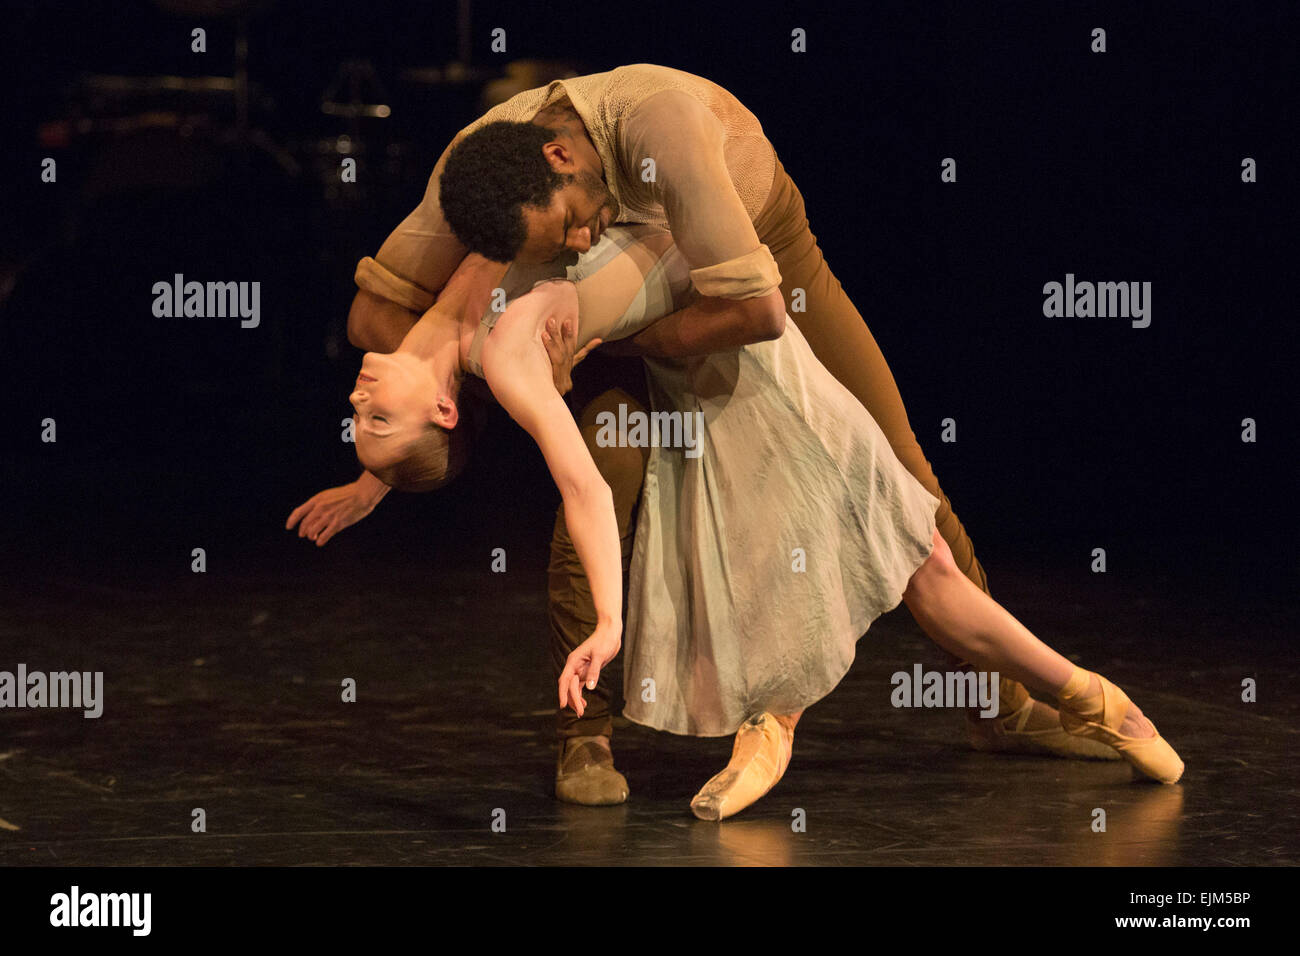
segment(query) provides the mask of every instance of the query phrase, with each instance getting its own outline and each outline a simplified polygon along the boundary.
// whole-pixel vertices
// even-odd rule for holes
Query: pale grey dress
[[[779,339],[685,361],[646,360],[653,410],[703,414],[698,457],[689,457],[683,447],[652,447],[637,520],[624,637],[625,717],[646,726],[687,736],[733,735],[746,718],[759,712],[792,713],[819,701],[839,683],[854,659],[857,641],[876,617],[898,605],[910,577],[931,553],[938,501],[899,463],[883,433],[863,406],[818,362],[792,319]],[[626,337],[694,299],[688,265],[674,245],[655,258],[642,255],[641,288],[608,288],[598,273],[643,237],[664,231],[656,226],[613,226],[566,274],[579,282],[580,300],[593,294],[631,302],[606,340]]]

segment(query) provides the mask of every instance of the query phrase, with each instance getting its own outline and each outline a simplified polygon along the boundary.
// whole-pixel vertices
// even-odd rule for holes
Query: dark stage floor
[[[66,711],[6,710],[0,747],[0,865],[802,864],[939,865],[1273,865],[1298,863],[1295,661],[1282,639],[1292,608],[1284,599],[1167,580],[1121,590],[1078,572],[1003,562],[989,568],[995,595],[1047,640],[1126,687],[1180,751],[1189,769],[1178,787],[1132,782],[1129,766],[979,754],[964,745],[954,713],[891,709],[889,674],[917,663],[943,664],[903,608],[876,622],[842,687],[804,716],[788,775],[763,802],[722,825],[696,821],[687,806],[696,789],[726,762],[730,739],[686,739],[621,725],[613,743],[633,794],[621,808],[588,809],[560,804],[552,798],[554,752],[540,567],[498,575],[386,558],[359,576],[350,567],[357,554],[336,545],[319,552],[304,545],[295,560],[202,575],[124,568],[90,579],[50,568],[6,575],[13,599],[3,624],[4,668],[104,670],[106,704],[97,721]],[[1240,703],[1241,678],[1257,678],[1260,703]],[[357,679],[358,703],[340,703],[340,680]],[[190,832],[192,809],[206,811],[207,833]],[[1108,813],[1106,833],[1090,829],[1098,806]],[[791,828],[795,808],[806,811],[806,833]],[[505,810],[505,833],[490,828],[496,809]]]

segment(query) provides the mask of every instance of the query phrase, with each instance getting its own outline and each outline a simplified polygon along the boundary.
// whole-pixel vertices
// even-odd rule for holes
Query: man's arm
[[[359,289],[354,298],[348,316],[347,330],[349,342],[357,348],[367,351],[390,353],[395,351],[405,336],[419,319],[417,313],[365,289]]]
[[[361,288],[354,298],[348,321],[348,338],[353,345],[364,350],[389,353],[396,351],[405,336],[420,318],[419,314],[392,301]],[[432,307],[459,318],[467,311],[477,309],[480,314],[485,311],[492,294],[509,269],[509,264],[496,263],[477,254],[461,257],[455,269],[445,281]]]
[[[467,249],[456,239],[443,219],[437,197],[442,172],[448,155],[463,133],[446,148],[436,164],[428,182],[423,200],[385,240],[375,258],[365,258],[357,265],[356,278],[358,289],[348,313],[348,342],[363,350],[392,353],[422,313],[428,309],[465,256]]]
[[[761,296],[737,300],[704,296],[694,303],[657,321],[629,340],[632,347],[619,351],[653,357],[682,358],[732,350],[748,344],[779,338],[784,332],[786,316],[784,301],[779,288]]]
[[[692,268],[691,278],[701,298],[690,306],[664,318],[633,338],[633,346],[638,353],[658,357],[686,357],[727,350],[781,336],[787,315],[780,289],[780,274],[770,253],[760,242],[746,208],[739,197],[726,161],[726,134],[719,119],[697,99],[682,91],[666,90],[647,98],[635,108],[624,123],[622,145],[635,169],[646,160],[654,160],[656,175],[647,188],[662,202],[674,242]]]
[[[354,280],[361,291],[354,299],[348,322],[349,342],[365,350],[389,352],[395,349],[407,331],[431,305],[469,251],[452,232],[442,212],[439,197],[442,174],[451,150],[473,130],[496,119],[521,120],[531,118],[545,93],[542,89],[524,92],[494,107],[462,129],[445,148],[435,164],[420,203],[387,237],[375,255],[359,261]]]

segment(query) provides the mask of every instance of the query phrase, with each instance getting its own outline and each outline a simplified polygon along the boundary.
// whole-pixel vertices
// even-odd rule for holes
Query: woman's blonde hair
[[[459,475],[469,460],[472,447],[482,429],[486,415],[484,390],[475,388],[477,381],[468,379],[457,400],[459,422],[453,430],[428,422],[421,434],[408,445],[402,458],[384,467],[371,467],[362,461],[363,466],[385,484],[396,490],[410,492],[427,492],[439,489]]]

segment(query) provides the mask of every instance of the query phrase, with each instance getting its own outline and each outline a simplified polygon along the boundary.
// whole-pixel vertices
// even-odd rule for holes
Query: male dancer
[[[802,197],[781,164],[756,117],[725,89],[701,77],[661,66],[639,64],[552,83],[514,96],[462,130],[436,163],[422,202],[355,272],[359,289],[348,317],[349,340],[359,348],[392,352],[469,251],[544,273],[563,255],[586,252],[613,221],[654,223],[668,228],[690,265],[699,301],[647,328],[631,341],[642,355],[683,358],[733,348],[759,337],[775,337],[796,293],[803,307],[789,312],[820,362],[871,412],[903,465],[940,501],[936,523],[964,574],[987,594],[986,574],[916,440],[891,372],[871,333],[824,260],[807,220]],[[557,797],[590,806],[623,802],[629,788],[612,763],[610,688],[603,675],[583,711],[558,711]],[[1056,710],[1031,698],[1022,684],[1003,679],[998,717],[982,721],[968,710],[968,735],[978,749],[1083,756],[1102,755],[1063,730]],[[598,413],[644,410],[642,376],[635,372],[582,404],[579,422],[593,457],[613,494],[627,561],[645,464],[644,449],[601,448],[595,440]],[[549,578],[549,614],[555,675],[596,626],[595,606],[560,508],[555,524]],[[311,537],[329,525],[328,508],[338,509],[337,497],[312,510],[313,499],[294,513],[306,515],[300,533]],[[364,475],[350,503],[382,494],[378,480]],[[346,506],[368,514],[364,503]]]

